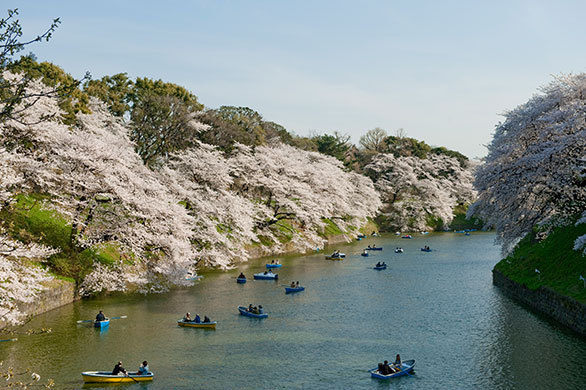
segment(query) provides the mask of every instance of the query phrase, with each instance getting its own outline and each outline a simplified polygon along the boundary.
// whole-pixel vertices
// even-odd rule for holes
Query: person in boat
[[[196,313],[196,315],[194,321],[196,323],[201,323],[201,319],[199,315],[199,314]]]
[[[275,260],[273,259],[271,262],[271,264],[275,264]]]
[[[292,281],[290,286],[291,288],[295,288],[295,283],[296,282]]]
[[[388,375],[392,373],[391,367],[390,366],[387,360],[385,360],[382,366],[382,371],[380,371],[382,375]]]
[[[256,314],[263,314],[264,311],[262,305],[259,305],[258,309],[258,313]]]
[[[189,311],[188,314],[187,312],[183,319],[184,322],[191,322],[192,320],[190,316],[190,315]]]
[[[146,359],[139,367],[137,373],[137,375],[148,375],[149,373],[148,361],[147,363]]]
[[[100,310],[98,314],[96,316],[96,322],[104,321],[106,318],[102,310]]]
[[[394,362],[394,365],[398,366],[399,368],[402,364],[400,354],[398,354],[397,353],[396,358]]]
[[[268,271],[265,270],[264,273],[264,275],[268,275]]]
[[[249,304],[249,306],[247,310],[248,312],[252,312],[253,310],[253,305],[251,304]]]
[[[380,267],[381,265],[381,263],[379,262],[377,262],[376,267]]]
[[[299,280],[298,282],[297,280],[296,285],[295,287],[299,288],[300,286]]]
[[[210,323],[211,321],[207,315],[204,316],[204,321],[202,322],[206,323]]]
[[[246,278],[244,274],[243,275],[242,271],[238,277],[240,279],[245,279]]]
[[[120,360],[115,366],[112,372],[112,375],[119,375],[121,374],[128,375],[126,370],[122,367],[122,363]]]
[[[383,372],[384,371],[383,367],[383,363],[380,363],[379,361],[378,366],[378,370],[377,368],[378,373],[384,375]]]
[[[255,306],[252,311],[253,314],[259,314],[259,309]]]
[[[368,248],[369,249],[371,249],[371,245],[369,243]]]

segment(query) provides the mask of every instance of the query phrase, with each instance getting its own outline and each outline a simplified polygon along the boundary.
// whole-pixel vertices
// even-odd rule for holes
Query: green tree
[[[113,115],[122,117],[123,116],[130,111],[130,98],[134,83],[130,80],[128,78],[126,73],[121,73],[111,76],[105,76],[99,80],[88,80],[84,86],[84,90],[88,95],[96,97],[105,103]]]
[[[325,134],[312,137],[315,142],[317,146],[317,150],[321,153],[335,157],[340,160],[344,161],[346,153],[350,148],[351,144],[349,142],[350,136],[346,135],[342,135],[336,131],[333,135]]]

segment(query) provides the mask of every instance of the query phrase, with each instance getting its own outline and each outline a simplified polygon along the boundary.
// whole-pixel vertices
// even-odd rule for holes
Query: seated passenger
[[[204,321],[202,322],[206,323],[210,323],[211,321],[207,315],[205,316],[204,317]]]
[[[262,314],[264,313],[262,305],[259,305],[258,310],[258,314]]]
[[[139,366],[137,373],[137,375],[145,375],[149,374],[149,370],[148,363],[146,360]]]
[[[298,280],[296,283],[296,286],[297,288],[300,287],[300,284]]]
[[[293,280],[291,283],[291,287],[290,285],[291,288],[295,288],[295,283]]]
[[[396,357],[394,364],[400,366],[402,365],[401,358],[400,359],[400,354],[397,354]]]
[[[196,323],[201,323],[201,320],[199,314],[196,314],[194,321]]]
[[[248,312],[252,312],[253,311],[253,307],[252,304],[249,304],[249,306],[247,310]]]
[[[246,278],[244,274],[241,272],[239,276],[238,277],[238,278],[243,279],[245,279]]]
[[[183,319],[184,322],[191,322],[192,320],[190,316],[190,315],[189,311],[188,314],[187,312]]]

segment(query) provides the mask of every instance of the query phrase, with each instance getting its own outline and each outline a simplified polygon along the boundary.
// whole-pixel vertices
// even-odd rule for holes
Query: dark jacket
[[[96,321],[104,321],[105,319],[105,315],[102,313],[98,313],[96,316]]]
[[[120,373],[126,373],[126,371],[120,364],[116,364],[112,372],[112,375],[118,375]]]

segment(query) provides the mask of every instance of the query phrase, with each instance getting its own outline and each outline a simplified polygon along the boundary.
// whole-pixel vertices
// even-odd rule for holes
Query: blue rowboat
[[[266,318],[268,317],[268,313],[259,314],[251,313],[253,312],[248,312],[246,307],[240,306],[238,306],[238,309],[241,315],[256,318]]]
[[[285,287],[285,290],[286,294],[298,292],[304,291],[305,288],[301,286],[297,287]]]
[[[381,251],[384,249],[381,247],[368,247],[364,249],[367,250],[372,250]]]
[[[104,328],[109,326],[110,319],[108,318],[104,319],[106,320],[100,321],[94,321],[94,327],[99,328]]]
[[[236,279],[237,283],[242,284],[246,283],[246,278],[238,278]]]
[[[412,239],[412,236],[410,235],[405,235],[400,238],[407,239]]]
[[[266,264],[266,268],[270,269],[271,268],[279,268],[283,265],[281,264]]]
[[[386,263],[385,265],[377,266],[373,267],[374,270],[385,270],[387,267]]]
[[[388,379],[402,376],[407,375],[412,372],[415,364],[415,360],[406,360],[408,361],[403,361],[399,371],[386,375],[380,374],[377,368],[370,370],[371,377],[379,379]]]
[[[271,272],[266,273],[268,274],[262,273],[254,274],[254,279],[259,280],[277,280],[278,278],[278,274],[275,274]]]
[[[432,252],[432,249],[421,248],[421,251],[428,252]]]

